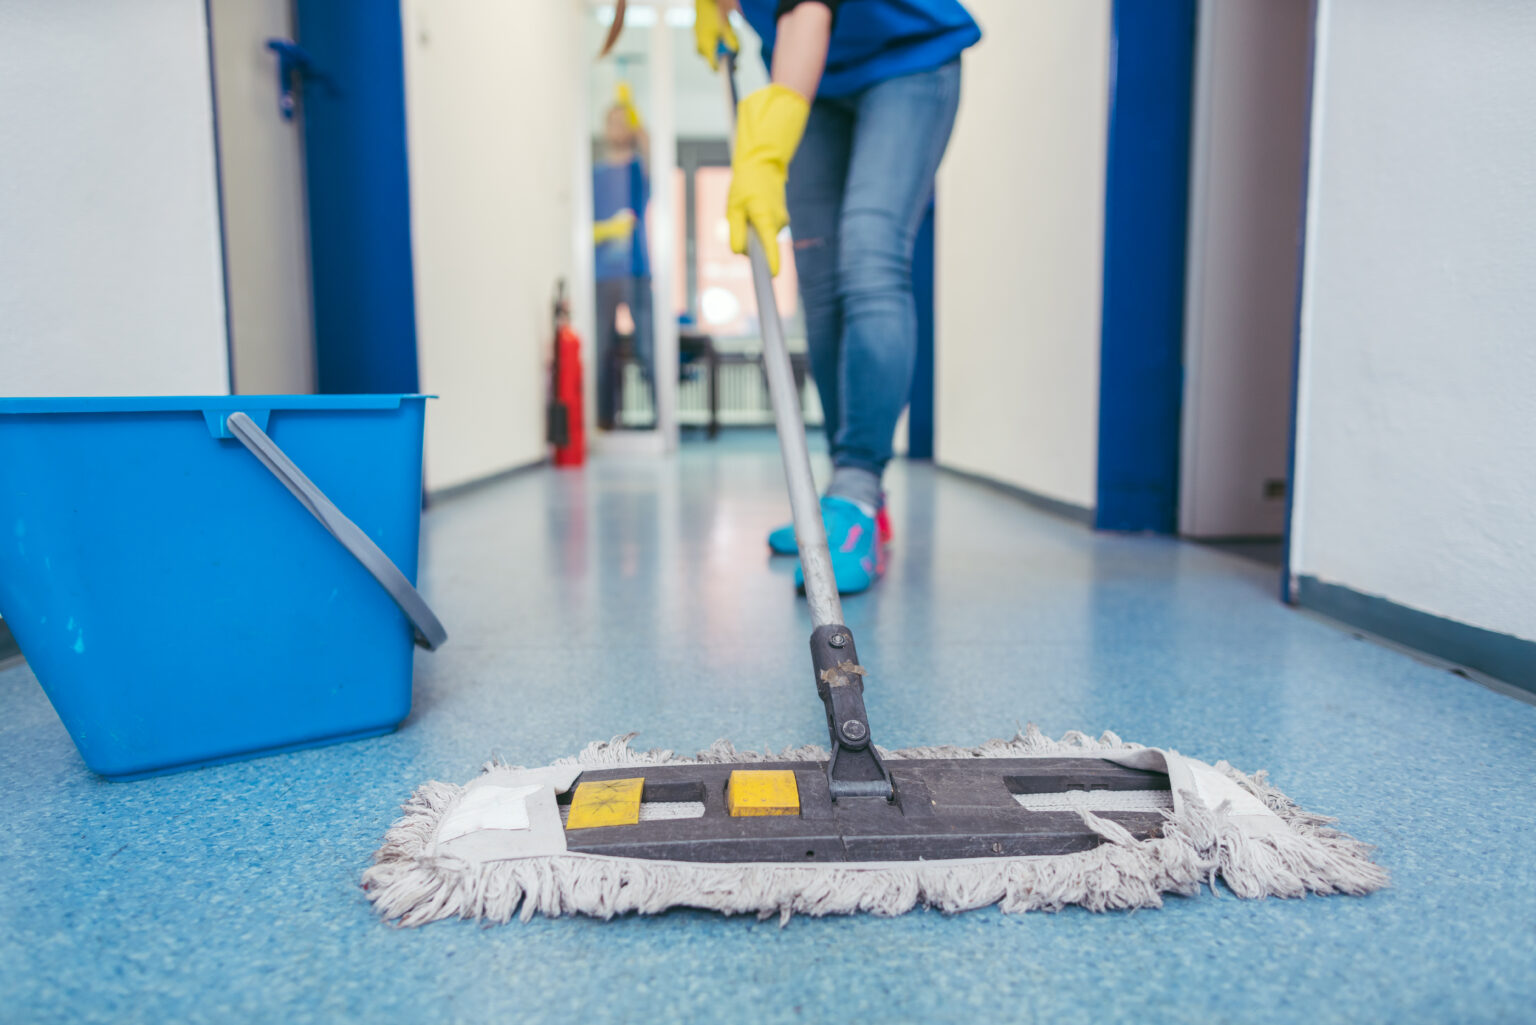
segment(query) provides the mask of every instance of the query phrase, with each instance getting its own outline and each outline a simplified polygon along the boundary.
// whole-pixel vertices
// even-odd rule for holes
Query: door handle
[[[266,41],[266,47],[277,55],[278,63],[279,110],[284,120],[292,121],[296,107],[296,92],[304,77],[320,77],[312,56],[302,47],[290,39],[273,38]]]

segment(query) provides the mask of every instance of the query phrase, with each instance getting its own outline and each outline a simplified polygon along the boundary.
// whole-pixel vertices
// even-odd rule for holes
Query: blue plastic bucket
[[[407,717],[411,700],[414,627],[402,609],[414,592],[420,522],[423,395],[0,399],[0,612],[90,769],[112,778],[133,777],[387,732]]]

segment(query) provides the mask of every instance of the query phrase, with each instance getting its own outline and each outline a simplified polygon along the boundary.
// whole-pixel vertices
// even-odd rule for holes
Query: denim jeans
[[[811,368],[820,395],[834,465],[854,467],[880,474],[891,457],[895,425],[909,398],[918,341],[911,269],[915,238],[933,191],[933,180],[949,138],[959,102],[961,73],[958,59],[938,69],[887,80],[849,97],[814,101],[802,141],[789,170],[787,192],[797,272],[806,321]]]

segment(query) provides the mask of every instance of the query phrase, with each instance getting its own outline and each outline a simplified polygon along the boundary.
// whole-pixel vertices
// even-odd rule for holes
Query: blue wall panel
[[[916,239],[912,269],[915,302],[918,322],[918,343],[910,399],[908,429],[908,457],[912,459],[932,460],[934,452],[935,357],[934,348],[934,229],[935,207],[931,202]]]
[[[1186,227],[1196,11],[1196,0],[1117,0],[1114,6],[1106,199],[1096,526],[1100,529],[1173,533],[1177,527]]]
[[[357,0],[297,0],[297,39],[314,60],[316,74],[306,77],[303,99],[318,386],[325,393],[406,393],[418,391],[418,381],[407,162],[403,51],[400,4]]]

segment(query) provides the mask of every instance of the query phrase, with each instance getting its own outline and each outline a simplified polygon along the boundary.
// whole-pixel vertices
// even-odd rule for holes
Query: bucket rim
[[[0,415],[13,415],[101,413],[208,412],[227,412],[256,410],[279,411],[317,410],[322,411],[379,410],[399,408],[405,402],[432,399],[434,395],[410,393],[387,394],[292,394],[270,395],[25,397],[0,397]]]

